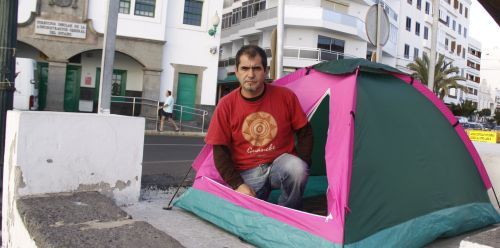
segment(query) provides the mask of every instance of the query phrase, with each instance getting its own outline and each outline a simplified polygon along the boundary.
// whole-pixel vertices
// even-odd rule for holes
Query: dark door
[[[37,65],[38,69],[38,73],[37,78],[39,86],[38,100],[38,104],[39,104],[38,110],[44,110],[46,106],[47,87],[48,77],[48,63],[38,62]]]
[[[64,111],[69,112],[75,112],[79,111],[80,86],[81,78],[81,66],[72,65],[68,65],[66,71],[65,89],[64,96]]]

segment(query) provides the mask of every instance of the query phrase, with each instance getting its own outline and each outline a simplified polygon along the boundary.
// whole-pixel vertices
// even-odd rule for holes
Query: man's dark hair
[[[254,58],[258,55],[260,56],[264,70],[267,70],[267,56],[265,52],[261,47],[254,45],[245,45],[239,49],[236,55],[236,69],[237,69],[240,63],[240,58],[242,55],[246,55],[250,58]]]
[[[171,95],[173,93],[169,90],[168,89],[168,94]]]

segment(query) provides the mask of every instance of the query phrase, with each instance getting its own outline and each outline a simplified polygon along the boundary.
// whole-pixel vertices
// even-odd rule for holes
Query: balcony
[[[346,58],[356,58],[356,56],[348,54],[330,51],[317,48],[296,47],[286,46],[283,49],[283,66],[286,67],[300,68],[316,64],[323,61],[343,59]],[[226,67],[229,71],[233,71],[231,67],[234,67],[235,63],[235,57],[230,57],[219,61],[219,68]],[[268,51],[268,62],[270,63],[271,56],[270,51],[266,48],[266,54]]]
[[[362,20],[354,16],[319,7],[309,7],[294,5],[285,5],[285,24],[289,26],[297,26],[322,28],[346,34],[352,35],[362,40],[367,40],[365,32],[365,25]],[[273,27],[277,24],[277,8],[273,7],[259,12],[256,16],[241,20],[240,22],[222,30],[221,39],[221,43],[228,43],[243,37],[259,33],[266,28]]]

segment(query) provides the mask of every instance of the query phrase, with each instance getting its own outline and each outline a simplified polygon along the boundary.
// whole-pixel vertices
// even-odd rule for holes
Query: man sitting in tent
[[[282,193],[278,200],[278,204],[290,208],[300,209],[302,204],[302,197],[308,176],[308,170],[311,163],[311,156],[313,140],[311,127],[301,107],[295,94],[289,89],[264,83],[267,72],[267,59],[265,51],[260,47],[252,45],[242,46],[236,55],[236,64],[235,73],[240,83],[240,87],[221,99],[215,111],[205,140],[207,144],[213,145],[213,154],[216,167],[225,182],[232,188],[241,193],[266,200],[272,189],[281,189]],[[297,135],[297,149],[295,149],[294,133]]]

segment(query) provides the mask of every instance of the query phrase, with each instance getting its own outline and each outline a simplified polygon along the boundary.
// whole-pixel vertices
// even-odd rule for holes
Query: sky
[[[471,37],[481,42],[482,48],[481,68],[480,73],[481,80],[486,79],[488,84],[494,92],[495,87],[500,90],[500,28],[499,26],[477,0],[472,0],[469,28]]]

